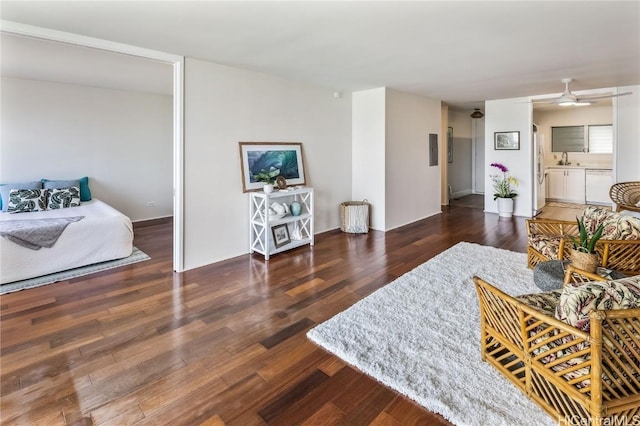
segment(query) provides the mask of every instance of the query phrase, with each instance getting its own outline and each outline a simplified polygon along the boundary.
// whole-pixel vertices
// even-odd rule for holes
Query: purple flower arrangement
[[[518,194],[511,188],[520,185],[517,179],[508,175],[509,169],[504,165],[500,163],[491,163],[490,166],[499,169],[503,175],[491,174],[490,175],[494,190],[494,200],[501,198],[515,198]]]

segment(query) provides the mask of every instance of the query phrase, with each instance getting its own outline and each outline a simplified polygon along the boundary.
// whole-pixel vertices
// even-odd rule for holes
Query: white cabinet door
[[[564,198],[568,201],[583,204],[585,203],[585,169],[567,169],[565,177],[565,187],[566,193]]]
[[[565,170],[561,169],[549,169],[547,174],[548,184],[547,193],[546,197],[552,199],[565,199]]]

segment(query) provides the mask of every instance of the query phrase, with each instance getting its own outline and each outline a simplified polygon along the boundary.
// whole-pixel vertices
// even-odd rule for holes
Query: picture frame
[[[429,147],[428,145],[429,153],[429,166],[437,166],[438,164],[438,135],[436,134],[429,134]]]
[[[520,133],[519,131],[510,131],[506,132],[494,132],[494,150],[520,150],[520,141],[519,137]]]
[[[286,184],[290,186],[306,185],[304,165],[302,149],[302,143],[296,142],[239,142],[239,146],[241,166],[241,175],[243,192],[255,191],[263,189],[264,182],[257,181],[254,176],[262,171],[280,171],[274,177],[282,176],[286,180]]]
[[[277,249],[291,242],[290,236],[287,224],[282,224],[271,227],[272,232],[274,244]]]
[[[453,161],[453,128],[448,126],[447,131],[447,159],[448,163],[452,163]]]

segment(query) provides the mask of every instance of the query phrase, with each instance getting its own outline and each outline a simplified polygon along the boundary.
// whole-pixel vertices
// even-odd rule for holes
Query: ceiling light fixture
[[[484,117],[484,115],[480,110],[479,108],[475,108],[473,113],[471,114],[471,118],[477,119],[480,118]]]
[[[590,102],[577,102],[569,101],[566,101],[558,103],[558,106],[587,106],[591,104]]]

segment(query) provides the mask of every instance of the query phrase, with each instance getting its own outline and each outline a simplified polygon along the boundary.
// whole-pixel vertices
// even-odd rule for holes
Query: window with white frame
[[[552,152],[573,152],[596,153],[613,153],[613,131],[611,123],[605,125],[560,126],[551,128],[552,144]]]
[[[613,132],[612,125],[588,125],[588,153],[613,153]]]

